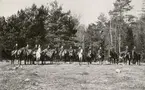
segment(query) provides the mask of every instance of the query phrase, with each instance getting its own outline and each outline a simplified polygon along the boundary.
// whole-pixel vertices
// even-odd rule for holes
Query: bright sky
[[[57,0],[62,6],[63,4],[63,8],[66,10],[70,10],[69,9],[73,12],[72,13],[78,16],[80,16],[80,20],[81,24],[83,24],[87,25],[92,22],[95,22],[100,13],[105,13],[107,17],[108,15],[109,10],[113,9],[113,2],[116,0]],[[53,0],[0,0],[0,16],[4,16],[6,17],[11,15],[15,13],[20,9],[22,8],[29,7],[34,3],[39,6],[42,4],[43,4],[45,5],[51,1],[55,1]],[[134,8],[131,12],[132,14],[137,15],[139,14],[139,10],[141,10],[142,4],[141,5],[142,1],[143,0],[132,0],[132,4],[134,7]]]

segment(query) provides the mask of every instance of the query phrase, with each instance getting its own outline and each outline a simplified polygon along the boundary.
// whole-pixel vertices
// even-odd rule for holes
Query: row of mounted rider
[[[140,54],[142,53],[138,53],[136,50],[136,49],[135,45],[131,51],[129,51],[128,46],[126,46],[126,50],[122,52],[118,55],[114,50],[110,51],[110,62],[113,63],[117,63],[118,65],[119,62],[123,62],[125,64],[129,64],[129,66],[132,62],[132,64],[136,64],[140,65],[142,55]]]
[[[77,49],[72,48],[72,46],[71,45],[69,49],[67,49],[62,46],[59,48],[51,49],[49,45],[48,46],[46,49],[42,50],[40,44],[39,46],[35,45],[36,46],[32,49],[29,49],[29,45],[25,46],[27,47],[23,47],[19,49],[18,50],[18,45],[17,43],[14,47],[14,49],[11,53],[12,58],[12,62],[10,63],[14,64],[14,62],[17,58],[18,62],[18,64],[21,64],[21,61],[24,60],[24,64],[28,64],[27,63],[31,64],[35,64],[35,60],[38,64],[41,60],[43,65],[46,61],[50,61],[52,64],[55,60],[55,62],[63,61],[65,62],[69,61],[70,63],[74,61],[79,61],[79,64],[84,61],[88,62],[88,64],[90,64],[94,61],[98,61],[102,64],[104,60],[104,56],[103,51],[101,47],[99,49],[95,54],[94,50],[93,52],[91,47],[87,48],[89,49],[84,51],[82,47],[80,47]],[[110,50],[110,56],[108,61],[111,63],[119,63],[119,58],[126,64],[128,60],[130,65],[131,61],[132,60],[135,65],[136,61],[139,65],[141,55],[139,54],[135,51],[135,46],[131,53],[128,51],[128,47],[126,47],[126,51],[117,56],[117,54],[114,50]]]

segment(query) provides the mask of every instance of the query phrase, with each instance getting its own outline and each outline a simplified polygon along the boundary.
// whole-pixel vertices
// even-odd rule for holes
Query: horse
[[[73,61],[78,61],[78,59],[77,50],[75,48],[73,51]]]
[[[88,65],[92,63],[94,56],[94,55],[91,50],[89,50],[86,56],[88,63]]]
[[[141,55],[141,54],[134,51],[135,52],[131,53],[131,55],[132,63],[135,64],[140,65]]]
[[[12,64],[14,64],[15,59],[18,59],[18,64],[22,65],[21,64],[22,56],[23,48],[21,48],[17,50],[12,50],[11,53],[11,58],[12,56],[11,63]]]
[[[12,64],[14,64],[14,60],[17,59],[18,56],[17,55],[18,50],[12,50],[11,53],[11,58],[12,56],[11,63]]]
[[[22,49],[21,57],[24,61],[24,63],[25,65],[30,62],[31,64],[31,59],[30,61],[31,57],[31,54],[32,50],[30,49],[26,49],[24,46]]]
[[[83,49],[80,49],[77,54],[77,56],[78,54],[79,64],[80,66],[83,60]]]
[[[117,53],[113,51],[110,51],[110,56],[109,54],[110,62],[111,64],[115,63],[113,64],[117,63],[118,65],[119,62]]]
[[[33,64],[32,63],[33,58],[32,49],[27,49],[26,54],[26,62],[27,60],[29,64]]]
[[[104,55],[102,51],[103,50],[98,50],[98,55],[97,55],[99,60],[99,64],[103,64],[104,59]]]
[[[71,64],[74,58],[74,50],[72,49],[71,48],[68,52],[69,61]]]
[[[123,59],[124,64],[127,64],[128,61],[130,63],[128,63],[130,66],[131,62],[131,53],[130,52],[126,52],[124,51],[120,53],[120,57],[124,58]]]
[[[53,58],[55,53],[55,49],[51,49],[47,50],[49,49],[44,49],[42,52],[41,57],[42,55],[41,60],[42,58],[42,64],[44,64],[44,61],[50,60],[52,64],[53,62]]]
[[[59,62],[59,60],[60,58],[58,49],[56,47],[56,50],[55,48],[52,56],[54,57],[52,57],[53,61],[58,62]]]
[[[59,58],[61,61],[65,61],[66,62],[68,58],[68,50],[66,49],[62,50],[60,50],[59,54]]]
[[[37,51],[36,50],[36,55],[35,56],[37,64],[39,64],[39,63],[41,56],[41,49],[39,44]]]

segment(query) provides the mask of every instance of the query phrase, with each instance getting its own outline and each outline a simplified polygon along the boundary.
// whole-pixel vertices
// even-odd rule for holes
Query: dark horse
[[[19,48],[21,49],[11,51],[11,58],[12,56],[11,60],[11,64],[14,64],[14,62],[17,58],[18,62],[18,64],[21,64],[22,56],[23,48]]]
[[[135,52],[131,53],[131,55],[132,63],[135,64],[140,65],[141,58],[141,54],[136,52]]]
[[[68,50],[66,49],[62,49],[64,50],[60,50],[59,55],[59,59],[62,61],[66,62],[68,58],[69,54]]]
[[[117,53],[115,51],[111,51],[110,49],[110,58],[109,56],[110,60],[110,63],[113,64],[117,63],[118,65],[119,62]]]
[[[92,62],[95,57],[92,51],[93,50],[89,50],[87,53],[86,58],[88,62],[88,66],[90,64],[92,64]]]
[[[124,64],[127,64],[127,61],[130,66],[131,62],[131,53],[129,52],[124,51],[120,53],[120,57],[122,57]]]
[[[46,49],[44,50],[43,50],[41,54],[41,59],[43,65],[44,63],[45,65],[46,61],[50,61],[52,64],[53,62],[55,51],[55,49]]]
[[[69,62],[72,63],[73,60],[74,62],[75,57],[75,53],[73,49],[69,49],[68,52],[67,56],[68,55]]]
[[[104,54],[101,48],[100,50],[99,48],[98,53],[99,64],[103,64],[104,58]]]

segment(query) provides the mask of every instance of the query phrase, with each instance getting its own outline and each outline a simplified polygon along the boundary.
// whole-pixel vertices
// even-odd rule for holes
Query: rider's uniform
[[[135,50],[133,48],[132,53],[132,60],[134,57]]]
[[[18,50],[18,46],[15,45],[13,48],[13,50],[15,50],[14,54],[15,52],[16,54]]]
[[[133,48],[133,50],[131,52],[131,58],[133,61],[134,63],[135,61],[135,57],[136,51],[135,53],[135,48]]]
[[[18,50],[18,46],[15,45],[13,48],[14,50]]]
[[[128,60],[130,60],[131,56],[127,47],[125,53],[125,58]]]
[[[33,49],[33,53],[35,56],[37,49],[36,45]]]
[[[91,57],[92,49],[93,48],[89,47],[87,56],[90,57]]]
[[[69,56],[73,56],[73,49],[69,49]]]
[[[59,51],[59,56],[61,56],[61,55],[64,50],[62,47],[61,47]]]
[[[79,56],[83,54],[83,49],[81,48],[79,49],[78,50],[78,54]]]
[[[102,50],[100,48],[98,51],[98,57],[101,58],[102,52]]]
[[[87,56],[90,57],[91,57],[91,50],[89,50]]]

